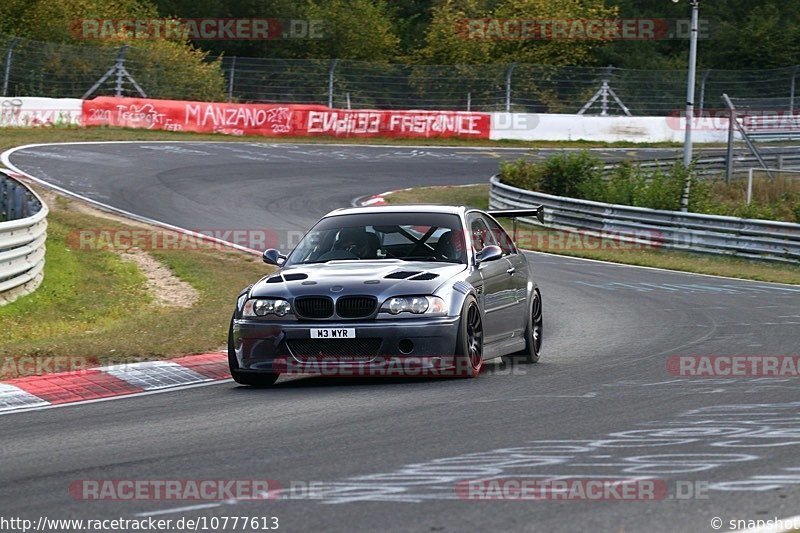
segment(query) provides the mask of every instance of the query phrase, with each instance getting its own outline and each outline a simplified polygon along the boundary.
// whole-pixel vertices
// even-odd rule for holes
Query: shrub
[[[585,151],[579,152],[564,152],[550,157],[543,163],[542,176],[542,184],[543,192],[554,195],[575,197],[581,194],[582,185],[587,182],[592,182],[601,176],[601,160]]]
[[[540,162],[521,159],[515,161],[501,162],[500,167],[500,178],[502,182],[517,187],[562,196],[582,197],[584,188],[593,188],[586,184],[596,185],[602,177],[600,160],[586,152],[566,152],[552,156],[544,161]]]
[[[500,164],[500,181],[514,187],[529,190],[541,191],[542,177],[542,169],[541,164],[533,161],[523,159],[519,159],[514,161],[502,161]]]

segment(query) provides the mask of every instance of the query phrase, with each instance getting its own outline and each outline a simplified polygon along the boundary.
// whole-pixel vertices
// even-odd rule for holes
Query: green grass
[[[3,333],[0,357],[41,356],[68,356],[85,357],[99,364],[163,358],[218,349],[225,344],[229,319],[239,290],[265,274],[269,268],[256,257],[244,253],[221,250],[159,250],[150,253],[178,277],[199,291],[199,301],[190,308],[156,306],[146,287],[146,278],[133,263],[125,261],[112,251],[80,249],[70,237],[72,231],[91,228],[114,229],[134,229],[127,224],[86,214],[76,209],[73,201],[60,198],[50,204],[49,223],[44,282],[35,292],[0,308],[0,329]]]
[[[745,279],[793,284],[800,284],[800,267],[701,254],[696,254],[658,249],[630,249],[621,244],[615,248],[589,250],[589,246],[571,245],[576,240],[571,240],[561,232],[521,224],[517,230],[528,230],[519,241],[520,245],[538,251],[643,266]],[[436,204],[461,204],[483,209],[488,208],[488,185],[476,185],[453,187],[425,187],[399,191],[385,197],[389,204],[431,203]],[[588,245],[593,246],[596,241],[590,241]],[[505,224],[508,229],[511,224]]]
[[[10,128],[0,129],[0,152],[16,146],[27,144],[90,141],[192,141],[298,143],[339,144],[358,144],[426,146],[483,147],[534,148],[595,148],[634,147],[638,148],[657,147],[680,147],[675,143],[625,143],[621,142],[609,143],[582,141],[524,141],[450,138],[416,139],[405,139],[385,137],[364,138],[310,137],[276,137],[242,136],[128,129],[104,127],[88,128],[71,127],[67,128]]]

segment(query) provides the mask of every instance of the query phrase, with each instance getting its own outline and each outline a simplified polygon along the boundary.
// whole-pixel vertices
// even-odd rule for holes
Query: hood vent
[[[431,272],[426,272],[417,275],[409,279],[414,280],[429,280],[434,279],[438,277],[438,274],[430,273]]]
[[[287,273],[289,274],[284,274],[283,277],[286,281],[294,281],[303,280],[308,278],[308,275],[304,273]]]
[[[398,271],[387,275],[384,279],[405,279],[422,273],[418,271]]]
[[[282,277],[279,275],[275,276],[273,276],[267,279],[265,283],[280,283],[284,281]]]

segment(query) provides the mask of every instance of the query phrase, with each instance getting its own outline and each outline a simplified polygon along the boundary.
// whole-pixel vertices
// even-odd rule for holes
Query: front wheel
[[[239,367],[235,352],[233,337],[233,322],[234,318],[232,317],[229,328],[228,339],[228,362],[231,375],[235,382],[239,384],[260,387],[265,387],[273,385],[279,379],[279,374],[275,373],[255,373],[243,372]]]
[[[481,314],[477,302],[473,296],[468,296],[463,305],[456,345],[456,355],[455,360],[456,374],[462,377],[476,378],[480,373],[483,365],[483,341],[484,333]]]

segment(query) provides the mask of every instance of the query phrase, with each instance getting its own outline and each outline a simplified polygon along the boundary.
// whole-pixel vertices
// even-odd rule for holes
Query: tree
[[[570,65],[592,63],[592,51],[603,44],[603,40],[546,38],[507,38],[506,34],[491,33],[492,23],[481,26],[484,31],[472,32],[466,19],[533,19],[540,21],[586,19],[606,19],[615,17],[616,9],[606,6],[604,0],[501,0],[497,2],[486,0],[446,0],[434,9],[432,21],[427,33],[424,47],[419,51],[418,58],[425,62],[445,64],[458,63],[485,63],[498,62],[535,63],[555,65]]]

